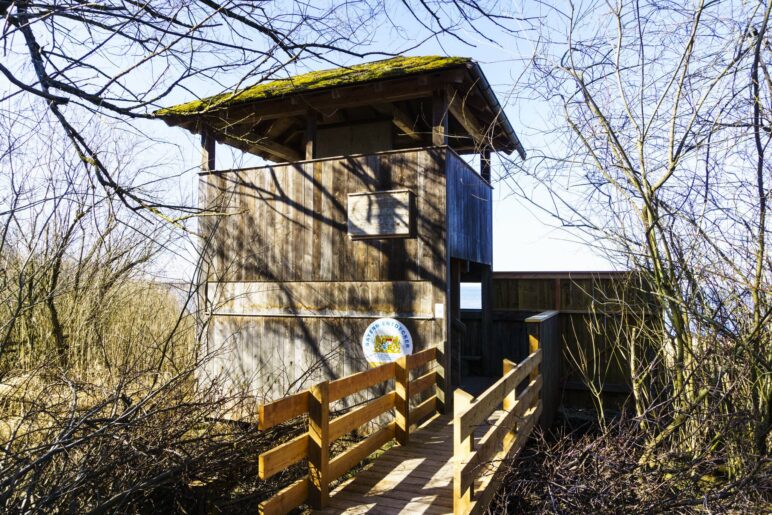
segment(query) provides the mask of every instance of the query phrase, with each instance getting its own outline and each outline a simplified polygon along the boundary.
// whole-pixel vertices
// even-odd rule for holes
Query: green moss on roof
[[[470,58],[433,56],[408,57],[401,56],[393,58],[347,67],[311,72],[286,79],[281,79],[266,83],[262,83],[243,89],[177,105],[155,111],[155,115],[161,117],[199,114],[213,108],[221,109],[233,105],[312,90],[353,84],[423,72],[437,70],[470,62]]]

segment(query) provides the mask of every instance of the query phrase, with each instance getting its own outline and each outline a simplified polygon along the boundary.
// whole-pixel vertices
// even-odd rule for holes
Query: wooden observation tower
[[[524,150],[477,63],[467,58],[429,57],[398,58],[296,76],[160,110],[155,114],[167,123],[201,135],[203,155],[199,195],[200,207],[223,215],[200,218],[205,310],[212,315],[207,330],[207,347],[215,353],[208,372],[227,375],[231,381],[245,384],[267,398],[279,397],[319,380],[344,376],[368,368],[359,343],[368,324],[386,316],[401,321],[411,332],[416,352],[436,345],[441,352],[439,400],[444,401],[469,365],[463,362],[457,335],[465,329],[460,321],[460,282],[481,282],[483,342],[491,342],[492,193],[490,171],[490,152],[517,152],[524,158]],[[271,164],[250,169],[216,170],[215,142],[263,157]],[[501,375],[501,356],[494,345],[479,345],[475,373],[493,376]],[[472,168],[462,156],[479,153],[479,170]]]

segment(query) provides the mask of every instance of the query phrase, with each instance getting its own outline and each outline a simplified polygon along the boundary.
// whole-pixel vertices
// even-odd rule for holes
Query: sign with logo
[[[413,224],[414,200],[412,192],[408,190],[391,190],[385,191],[350,193],[347,199],[348,232],[351,239],[411,237]]]
[[[400,321],[390,318],[381,318],[369,325],[362,338],[362,346],[366,359],[373,365],[396,361],[403,356],[412,354],[413,348],[412,338],[407,328]]]

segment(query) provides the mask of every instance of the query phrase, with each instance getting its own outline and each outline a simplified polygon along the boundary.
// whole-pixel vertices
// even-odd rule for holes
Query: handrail
[[[476,398],[459,389],[454,392],[454,459],[453,502],[455,515],[479,513],[485,510],[501,479],[501,465],[506,457],[513,455],[521,450],[540,417],[542,411],[540,363],[542,359],[538,330],[529,331],[530,355],[519,364],[503,359],[503,376]],[[554,317],[558,312],[546,312],[529,319],[528,323],[539,325]],[[488,429],[484,431],[486,423],[490,423]],[[525,389],[518,391],[523,384]]]
[[[434,361],[441,361],[439,348],[433,347],[399,360],[332,381],[324,381],[302,392],[259,406],[258,429],[264,430],[301,415],[308,414],[308,431],[261,454],[259,458],[259,478],[266,479],[304,459],[308,460],[308,474],[261,503],[258,510],[262,514],[284,514],[308,501],[314,508],[324,508],[329,500],[329,485],[393,438],[402,445],[408,444],[411,426],[437,411],[439,403],[436,393],[411,409],[409,400],[435,385],[439,376],[435,369],[411,380],[410,372]],[[394,389],[332,420],[329,414],[331,403],[391,379],[395,381]],[[396,418],[331,460],[328,447],[338,438],[372,421],[393,409]]]

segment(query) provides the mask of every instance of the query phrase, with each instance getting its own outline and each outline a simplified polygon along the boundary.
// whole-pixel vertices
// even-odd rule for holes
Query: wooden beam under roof
[[[298,161],[303,159],[298,151],[292,148],[265,137],[259,137],[255,140],[248,137],[241,137],[229,134],[216,133],[215,137],[220,142],[234,147],[246,152],[258,155],[273,161],[281,162],[284,161]]]
[[[493,134],[489,134],[488,129],[478,120],[459,93],[455,88],[448,88],[447,92],[448,100],[448,107],[450,112],[453,116],[469,134],[477,145],[481,147],[493,145],[486,145],[486,140],[493,139]]]
[[[294,125],[298,124],[298,120],[290,116],[278,118],[273,121],[265,132],[265,136],[270,139],[276,139],[278,138]]]
[[[420,142],[424,138],[415,130],[416,120],[412,120],[406,113],[395,104],[391,103],[389,104],[377,104],[373,105],[373,108],[380,113],[385,114],[390,116],[395,126],[412,139]]]

